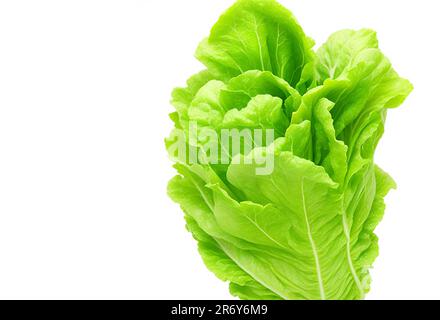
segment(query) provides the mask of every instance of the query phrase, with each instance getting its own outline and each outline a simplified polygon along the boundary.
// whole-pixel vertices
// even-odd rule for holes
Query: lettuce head
[[[370,287],[369,270],[378,254],[378,240],[374,232],[385,211],[384,197],[395,185],[394,180],[374,163],[375,148],[383,134],[387,111],[400,105],[413,89],[411,83],[400,77],[380,50],[375,32],[371,30],[344,30],[334,33],[315,53],[313,40],[307,37],[291,13],[273,0],[239,0],[221,16],[209,35],[198,47],[195,55],[207,68],[190,78],[185,88],[176,88],[171,95],[175,111],[170,116],[176,126],[165,144],[179,174],[169,182],[168,192],[171,198],[180,205],[184,213],[187,227],[198,243],[198,249],[205,264],[219,279],[229,282],[231,294],[242,299],[363,299]]]

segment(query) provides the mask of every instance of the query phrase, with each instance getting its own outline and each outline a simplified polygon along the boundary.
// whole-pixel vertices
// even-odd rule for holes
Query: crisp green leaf
[[[356,65],[355,59],[363,50],[378,48],[378,43],[376,33],[372,30],[364,29],[359,31],[349,30],[345,30],[339,31],[330,36],[328,40],[317,52],[317,59],[315,63],[317,76],[316,79],[317,84],[323,84],[326,79],[336,79],[353,66]]]
[[[275,130],[276,137],[284,136],[284,134],[289,124],[289,122],[284,113],[282,106],[283,102],[280,98],[269,96],[271,95],[260,95],[252,98],[246,107],[240,110],[234,109],[230,110],[225,116],[223,120],[222,127],[232,129],[241,129],[245,128],[254,129],[271,129]]]
[[[289,148],[293,153],[305,159],[311,160],[315,163],[324,167],[328,173],[335,181],[339,182],[343,181],[347,167],[346,163],[347,159],[347,146],[342,142],[337,140],[332,117],[330,113],[335,104],[329,100],[324,98],[320,98],[320,92],[312,90],[303,97],[302,104],[293,115],[291,125],[286,132],[286,136]],[[310,139],[302,139],[302,137],[309,137]]]
[[[291,13],[273,0],[240,0],[226,12],[212,29],[209,38],[202,42],[197,50],[196,57],[206,65],[212,73],[216,75],[219,79],[226,80],[230,79],[249,70],[269,71],[275,75],[286,80],[290,84],[295,85],[299,80],[303,66],[312,59],[313,55],[311,49],[313,42],[305,36],[303,31]]]

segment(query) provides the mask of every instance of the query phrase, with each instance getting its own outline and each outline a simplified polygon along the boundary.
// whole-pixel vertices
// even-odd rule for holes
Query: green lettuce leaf
[[[206,65],[212,73],[222,80],[228,80],[248,70],[254,70],[269,71],[275,75],[286,80],[290,84],[295,85],[300,78],[302,69],[313,57],[313,53],[311,49],[313,42],[306,36],[296,20],[288,10],[271,0],[240,0],[226,12],[212,29],[209,37],[201,43],[195,56]]]

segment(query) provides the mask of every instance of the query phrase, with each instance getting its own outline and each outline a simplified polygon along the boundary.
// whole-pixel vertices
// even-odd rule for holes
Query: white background
[[[226,299],[230,297],[226,286],[207,271],[197,253],[195,243],[185,230],[181,210],[166,197],[166,185],[173,172],[163,147],[163,140],[172,126],[166,115],[172,110],[168,103],[171,88],[185,84],[185,79],[203,67],[192,56],[199,41],[206,35],[217,18],[233,1],[196,0],[118,1],[17,1],[0,1],[0,298],[93,298],[152,299],[173,298]],[[440,197],[439,188],[440,86],[439,1],[327,0],[283,0],[283,4],[293,11],[309,36],[321,44],[331,32],[344,28],[370,27],[377,30],[383,51],[389,56],[398,72],[413,82],[415,90],[402,108],[390,112],[385,136],[377,152],[377,162],[397,180],[400,188],[387,198],[388,207],[385,218],[378,230],[381,252],[372,272],[373,284],[369,299],[440,299]]]

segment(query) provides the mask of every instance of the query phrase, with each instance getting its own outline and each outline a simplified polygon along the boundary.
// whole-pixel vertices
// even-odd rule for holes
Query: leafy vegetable
[[[394,180],[374,163],[374,152],[383,133],[387,110],[399,106],[412,91],[412,85],[394,71],[389,61],[379,50],[376,35],[372,30],[343,30],[332,35],[316,53],[312,51],[313,41],[307,38],[292,14],[273,0],[240,0],[223,15],[197,50],[196,56],[208,68],[188,80],[186,88],[174,89],[172,102],[177,111],[170,115],[176,127],[166,142],[167,149],[174,160],[178,175],[169,182],[169,196],[180,205],[185,214],[188,229],[197,241],[200,253],[207,267],[220,279],[230,282],[230,293],[243,299],[363,299],[370,287],[369,270],[378,254],[378,240],[373,232],[385,212],[384,196],[395,186]],[[245,132],[237,147],[218,138],[227,130]],[[268,159],[273,159],[271,170],[262,175],[259,171]],[[186,152],[176,155],[176,143],[178,139]],[[263,133],[260,139],[256,139],[258,131]],[[193,134],[204,138],[194,140]],[[210,161],[221,156],[221,161]]]

